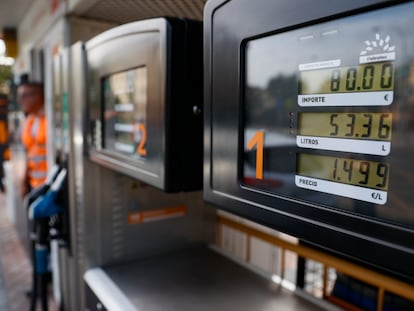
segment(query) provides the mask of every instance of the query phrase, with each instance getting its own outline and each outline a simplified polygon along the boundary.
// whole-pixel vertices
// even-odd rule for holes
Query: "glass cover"
[[[412,25],[414,3],[408,3],[339,19],[248,41],[244,48],[245,70],[245,89],[243,103],[243,135],[241,181],[243,187],[273,195],[291,198],[338,210],[342,210],[414,228],[414,165],[411,160],[414,156],[414,32]]]
[[[103,79],[103,98],[104,102],[103,121],[104,134],[103,149],[131,157],[144,159],[147,155],[146,143],[147,135],[147,70],[146,66],[121,72],[112,74]]]

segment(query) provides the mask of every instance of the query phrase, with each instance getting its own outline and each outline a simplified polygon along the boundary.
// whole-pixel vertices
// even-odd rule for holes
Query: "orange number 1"
[[[264,138],[264,131],[257,131],[247,144],[248,150],[252,150],[256,145],[256,178],[259,179],[263,179],[263,158]]]

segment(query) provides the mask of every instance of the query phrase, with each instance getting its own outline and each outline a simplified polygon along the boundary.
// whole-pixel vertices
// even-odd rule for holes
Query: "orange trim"
[[[334,296],[333,296],[328,295],[324,298],[328,301],[348,311],[365,311],[362,309],[357,307],[350,303],[346,301],[341,299]]]
[[[329,274],[328,268],[325,264],[323,267],[323,298],[326,299],[328,292],[327,293],[328,281],[328,272]]]
[[[383,290],[383,291],[393,293],[409,300],[414,300],[414,285],[406,283],[401,281],[379,273],[365,268],[353,263],[347,261],[302,245],[289,242],[278,237],[274,236],[224,217],[218,216],[217,220],[218,226],[226,226],[244,233],[248,235],[248,237],[255,237],[278,247],[294,252],[300,256],[320,262],[324,264],[359,280]]]
[[[128,224],[137,224],[146,222],[162,220],[175,217],[184,216],[187,212],[187,206],[175,206],[177,207],[172,207],[154,210],[149,211],[137,212],[133,212],[128,214]]]
[[[378,311],[383,311],[384,299],[385,292],[383,288],[379,288],[378,291],[377,310]]]

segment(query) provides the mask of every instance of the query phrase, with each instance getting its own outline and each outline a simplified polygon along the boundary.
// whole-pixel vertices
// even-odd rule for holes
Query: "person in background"
[[[44,101],[43,84],[36,82],[24,82],[17,88],[17,98],[22,110],[27,117],[23,128],[21,139],[24,146],[27,152],[26,173],[23,181],[22,194],[23,197],[28,194],[31,190],[40,186],[45,182],[47,174],[47,152],[46,148],[47,136],[47,127],[44,106]]]
[[[7,126],[8,110],[8,102],[6,94],[0,94],[0,192],[4,192],[5,190],[3,182],[4,173],[3,169],[3,165],[4,161],[8,160],[8,156],[7,152],[8,148],[8,130]]]

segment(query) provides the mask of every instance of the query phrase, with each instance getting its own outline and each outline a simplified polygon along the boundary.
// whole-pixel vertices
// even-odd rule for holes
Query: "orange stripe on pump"
[[[137,224],[146,222],[162,220],[170,218],[184,216],[187,212],[187,206],[176,206],[167,208],[148,211],[136,212],[129,213],[128,218],[128,224]]]

